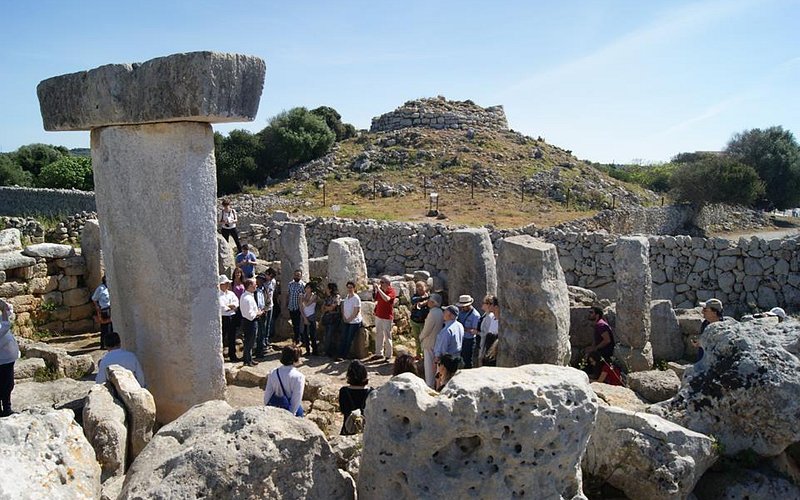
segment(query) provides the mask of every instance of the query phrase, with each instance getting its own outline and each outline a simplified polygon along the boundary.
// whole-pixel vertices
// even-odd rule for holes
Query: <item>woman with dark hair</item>
[[[323,345],[323,353],[330,357],[336,357],[338,348],[336,333],[341,328],[341,317],[340,304],[341,300],[336,283],[328,283],[327,288],[328,292],[323,302],[321,322],[325,330]]]
[[[346,425],[348,418],[353,411],[358,410],[363,413],[368,395],[372,390],[368,385],[368,376],[366,366],[359,360],[354,360],[349,365],[346,376],[348,385],[341,388],[339,392],[339,407],[344,416],[344,421],[340,434],[345,435],[354,434],[354,432],[347,432]]]
[[[278,407],[286,409],[296,416],[303,416],[304,412],[301,404],[305,385],[305,377],[295,366],[300,360],[300,347],[289,345],[283,348],[280,360],[281,366],[273,370],[268,376],[265,389],[264,398],[265,405]]]
[[[363,319],[361,313],[361,302],[360,298],[356,293],[356,284],[352,281],[348,281],[346,285],[347,287],[347,295],[342,301],[342,311],[343,329],[339,352],[339,357],[335,360],[340,361],[349,356],[351,346],[356,334],[361,327]]]
[[[303,327],[301,336],[306,356],[311,355],[318,356],[316,311],[317,305],[317,296],[312,282],[305,283],[304,292],[301,298],[301,312]]]
[[[436,390],[440,392],[450,380],[463,365],[462,357],[458,356],[454,356],[450,354],[444,354],[439,358],[439,362],[437,368],[437,372],[435,376],[436,380]]]
[[[392,376],[396,376],[404,373],[411,373],[419,377],[414,357],[408,353],[403,353],[398,355],[394,363]]]

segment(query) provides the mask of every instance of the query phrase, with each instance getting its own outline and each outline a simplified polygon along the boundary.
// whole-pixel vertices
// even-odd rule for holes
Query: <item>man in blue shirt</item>
[[[254,254],[249,251],[249,246],[246,244],[242,244],[242,251],[236,255],[235,260],[236,266],[242,269],[245,279],[254,277],[254,274],[256,262],[256,258]]]
[[[450,305],[443,308],[443,314],[445,322],[444,326],[437,335],[434,350],[434,359],[435,363],[439,363],[439,358],[444,354],[450,354],[454,356],[459,356],[462,349],[462,343],[464,332],[463,326],[456,321],[458,314],[458,308],[454,305]]]
[[[463,325],[464,333],[461,354],[464,364],[464,368],[472,368],[472,355],[476,336],[479,332],[480,313],[473,307],[473,298],[469,295],[461,295],[458,302],[459,312],[456,320]]]

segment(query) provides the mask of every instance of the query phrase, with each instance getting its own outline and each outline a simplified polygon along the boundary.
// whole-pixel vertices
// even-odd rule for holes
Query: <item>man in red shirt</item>
[[[376,359],[383,359],[389,363],[393,354],[392,336],[391,332],[393,324],[393,309],[395,300],[397,296],[395,289],[392,287],[388,276],[380,276],[380,284],[373,284],[373,297],[376,302],[374,313],[375,317],[375,341]]]

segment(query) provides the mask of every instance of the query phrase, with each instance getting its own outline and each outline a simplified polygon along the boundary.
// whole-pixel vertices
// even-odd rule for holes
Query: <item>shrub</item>
[[[93,175],[91,163],[91,159],[83,157],[64,157],[43,167],[39,175],[36,180],[36,184],[40,187],[46,188],[77,189],[89,191],[93,189]]]
[[[724,203],[750,206],[764,194],[764,184],[760,179],[755,169],[724,156],[714,156],[692,163],[682,164],[671,177],[672,194],[676,199],[698,204],[711,203]]]
[[[26,171],[13,161],[9,155],[0,154],[0,185],[7,186],[19,185],[20,186],[31,186],[32,184],[33,177],[31,173]]]

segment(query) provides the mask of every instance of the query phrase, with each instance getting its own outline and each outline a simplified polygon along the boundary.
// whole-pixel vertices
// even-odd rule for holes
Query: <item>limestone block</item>
[[[122,476],[125,471],[127,447],[128,446],[127,429],[125,425],[125,409],[113,396],[105,384],[96,384],[88,393],[83,411],[83,426],[84,434],[94,450],[96,458],[102,469],[101,478],[102,483],[114,476]]]
[[[682,332],[684,336],[694,336],[699,335],[700,328],[703,320],[702,314],[700,308],[692,308],[690,309],[675,309],[674,311]]]
[[[63,258],[75,255],[75,251],[72,246],[52,243],[41,243],[27,246],[22,252],[24,255],[36,258],[46,258],[50,259],[59,258]]]
[[[318,277],[324,279],[328,278],[328,259],[327,255],[322,257],[308,258],[309,266],[309,276],[314,277]]]
[[[500,316],[500,330],[504,333],[499,339],[498,366],[517,366],[529,363],[547,363],[561,365],[569,363],[571,354],[569,341],[570,319],[569,296],[565,279],[559,263],[556,247],[527,235],[504,238],[500,246],[497,264],[497,281],[505,285],[498,290],[500,303],[504,304],[505,313]]]
[[[643,348],[644,344],[649,341],[650,333],[650,307],[652,282],[649,261],[649,244],[647,239],[643,237],[621,237],[618,241],[614,252],[615,262],[615,273],[617,284],[617,318],[615,334],[615,340],[623,345],[638,349]]]
[[[73,275],[65,275],[58,279],[58,288],[61,292],[77,288],[78,284],[78,277]]]
[[[282,290],[287,290],[286,286],[293,278],[294,270],[301,270],[305,282],[309,279],[308,248],[305,231],[305,227],[303,224],[287,222],[282,226],[280,238],[280,248],[281,272],[280,279]],[[280,321],[277,326],[278,338],[290,336],[291,327],[287,321]],[[281,305],[283,311],[288,311],[288,293],[281,293]],[[288,312],[285,317],[288,321]]]
[[[64,268],[63,271],[64,274],[70,276],[80,276],[85,275],[87,271],[85,265],[80,265],[76,266],[72,266]]]
[[[800,487],[793,483],[784,476],[764,469],[758,471],[745,469],[739,467],[729,468],[707,472],[697,484],[695,490],[697,498],[730,499],[779,499],[800,498]]]
[[[159,422],[169,421],[201,401],[224,398],[225,389],[217,295],[218,287],[215,216],[216,177],[213,150],[213,136],[210,126],[202,123],[184,122],[180,123],[102,127],[91,131],[98,217],[103,223],[101,234],[104,259],[114,304],[114,326],[123,336],[123,347],[135,352],[148,377],[157,406]],[[170,287],[160,286],[166,276],[170,276]]]
[[[14,365],[14,379],[16,380],[33,378],[37,370],[41,370],[46,368],[46,364],[42,358],[28,358],[17,360]]]
[[[236,385],[248,387],[257,387],[264,388],[266,383],[267,376],[263,368],[261,369],[254,367],[243,366],[242,368],[237,371],[235,379]]]
[[[36,259],[26,256],[20,251],[11,251],[9,252],[0,253],[0,270],[6,270],[29,267],[36,264]]]
[[[225,274],[231,278],[233,270],[235,267],[235,258],[234,254],[235,248],[231,245],[228,242],[221,234],[216,234],[217,246],[217,255],[219,274]]]
[[[572,306],[570,309],[570,340],[573,362],[582,355],[582,350],[592,345],[594,338],[594,329],[593,325],[588,319],[588,315],[590,310],[590,306]]]
[[[141,387],[131,371],[119,365],[110,365],[108,369],[108,380],[113,386],[117,395],[120,399],[126,410],[129,417],[128,435],[131,457],[136,458],[152,438],[156,415],[156,407],[152,394],[146,389]]]
[[[90,219],[85,222],[81,235],[81,254],[84,258],[86,266],[86,272],[85,281],[88,288],[93,291],[100,285],[105,269],[103,259],[101,243],[100,228],[99,223],[97,219]]]
[[[361,304],[362,326],[365,328],[371,328],[375,326],[375,317],[374,312],[376,303],[371,301],[362,301]]]
[[[4,270],[0,270],[0,284],[6,283],[5,282],[7,278],[6,272]]]
[[[81,418],[86,395],[95,384],[93,381],[79,381],[68,378],[62,378],[53,381],[37,383],[21,383],[16,385],[13,391],[12,403],[15,411],[21,412],[27,410],[41,410],[50,411],[54,409],[69,409],[73,411],[76,419]]]
[[[367,276],[367,267],[362,248],[358,239],[346,237],[347,238],[338,238],[331,240],[327,248],[328,264],[328,270],[327,275],[330,282],[336,283],[341,294],[344,296],[347,281],[354,281],[356,284],[356,289],[362,289],[366,287],[368,283]]]
[[[0,419],[0,440],[3,444],[3,451],[0,455],[0,498],[98,498],[100,494],[101,469],[95,458],[95,452],[84,436],[80,426],[74,422],[72,411],[48,411],[50,412],[21,413]]]
[[[613,355],[616,361],[628,372],[650,370],[653,365],[653,358],[651,345],[648,341],[642,349],[633,348],[617,343],[615,346]]]
[[[10,228],[8,229],[0,230],[0,253],[10,252],[20,250],[22,249],[21,242],[21,232],[16,228]]]
[[[386,498],[387,492],[397,499],[428,498],[509,498],[539,496],[544,492],[555,498],[582,498],[580,460],[592,429],[598,406],[585,374],[575,369],[548,365],[528,365],[513,369],[485,368],[459,371],[439,395],[428,388],[422,379],[410,374],[396,376],[371,394],[366,407],[367,416],[358,486],[358,496],[363,499]]]
[[[477,301],[481,301],[486,294],[497,294],[497,272],[494,251],[489,233],[486,228],[467,228],[455,230],[451,233],[450,256],[448,267],[448,284],[450,292],[453,297],[464,294],[469,294]]]
[[[88,288],[75,288],[62,292],[63,300],[63,305],[70,307],[80,306],[89,302],[90,298],[90,294]]]
[[[654,415],[607,406],[599,408],[594,430],[588,444],[583,462],[585,472],[594,476],[604,478],[608,483],[624,492],[627,498],[660,499],[687,498],[704,472],[717,460],[713,440],[707,436],[682,427]]]
[[[655,403],[667,400],[675,395],[681,387],[681,381],[674,371],[670,370],[648,370],[628,374],[628,387],[651,403]]]
[[[751,450],[763,456],[775,456],[791,444],[800,441],[800,419],[797,419],[800,389],[800,360],[798,356],[798,343],[800,339],[800,324],[795,319],[772,325],[755,322],[740,323],[730,320],[715,323],[707,327],[702,337],[706,355],[684,374],[683,384],[676,397],[652,407],[652,411],[698,432],[715,436],[722,444],[726,455],[734,455],[743,450]]]
[[[92,331],[96,331],[94,324],[94,320],[90,318],[87,318],[70,321],[65,321],[63,325],[63,329],[68,332],[75,333],[87,333]]]
[[[91,321],[92,316],[95,314],[95,308],[92,302],[78,306],[72,307],[69,309],[70,313],[69,318],[71,321],[84,320],[88,318]]]
[[[650,315],[651,313],[651,342],[654,359],[671,361],[683,358],[684,348],[683,334],[678,320],[672,307],[671,301],[667,300],[653,300],[651,304]]]
[[[606,383],[592,382],[591,386],[597,397],[599,403],[617,407],[632,411],[644,411],[650,404],[632,390],[626,387],[607,384]]]
[[[338,471],[336,459],[324,435],[314,423],[291,415],[283,410],[270,407],[250,407],[235,409],[223,401],[210,401],[194,407],[158,432],[129,469],[120,498],[330,498],[353,499],[355,495],[352,479]]]
[[[17,296],[26,292],[26,287],[24,283],[12,281],[9,281],[4,283],[0,284],[0,297],[4,298],[8,298]],[[17,310],[15,307],[15,311]]]
[[[75,255],[54,260],[59,268],[64,269],[70,267],[77,267],[85,265],[85,261],[82,255]]]
[[[87,130],[101,126],[169,122],[223,122],[250,121],[255,118],[264,81],[265,64],[262,59],[251,56],[210,52],[192,52],[156,58],[140,64],[109,64],[90,70],[54,77],[41,82],[37,89],[45,130]]]

